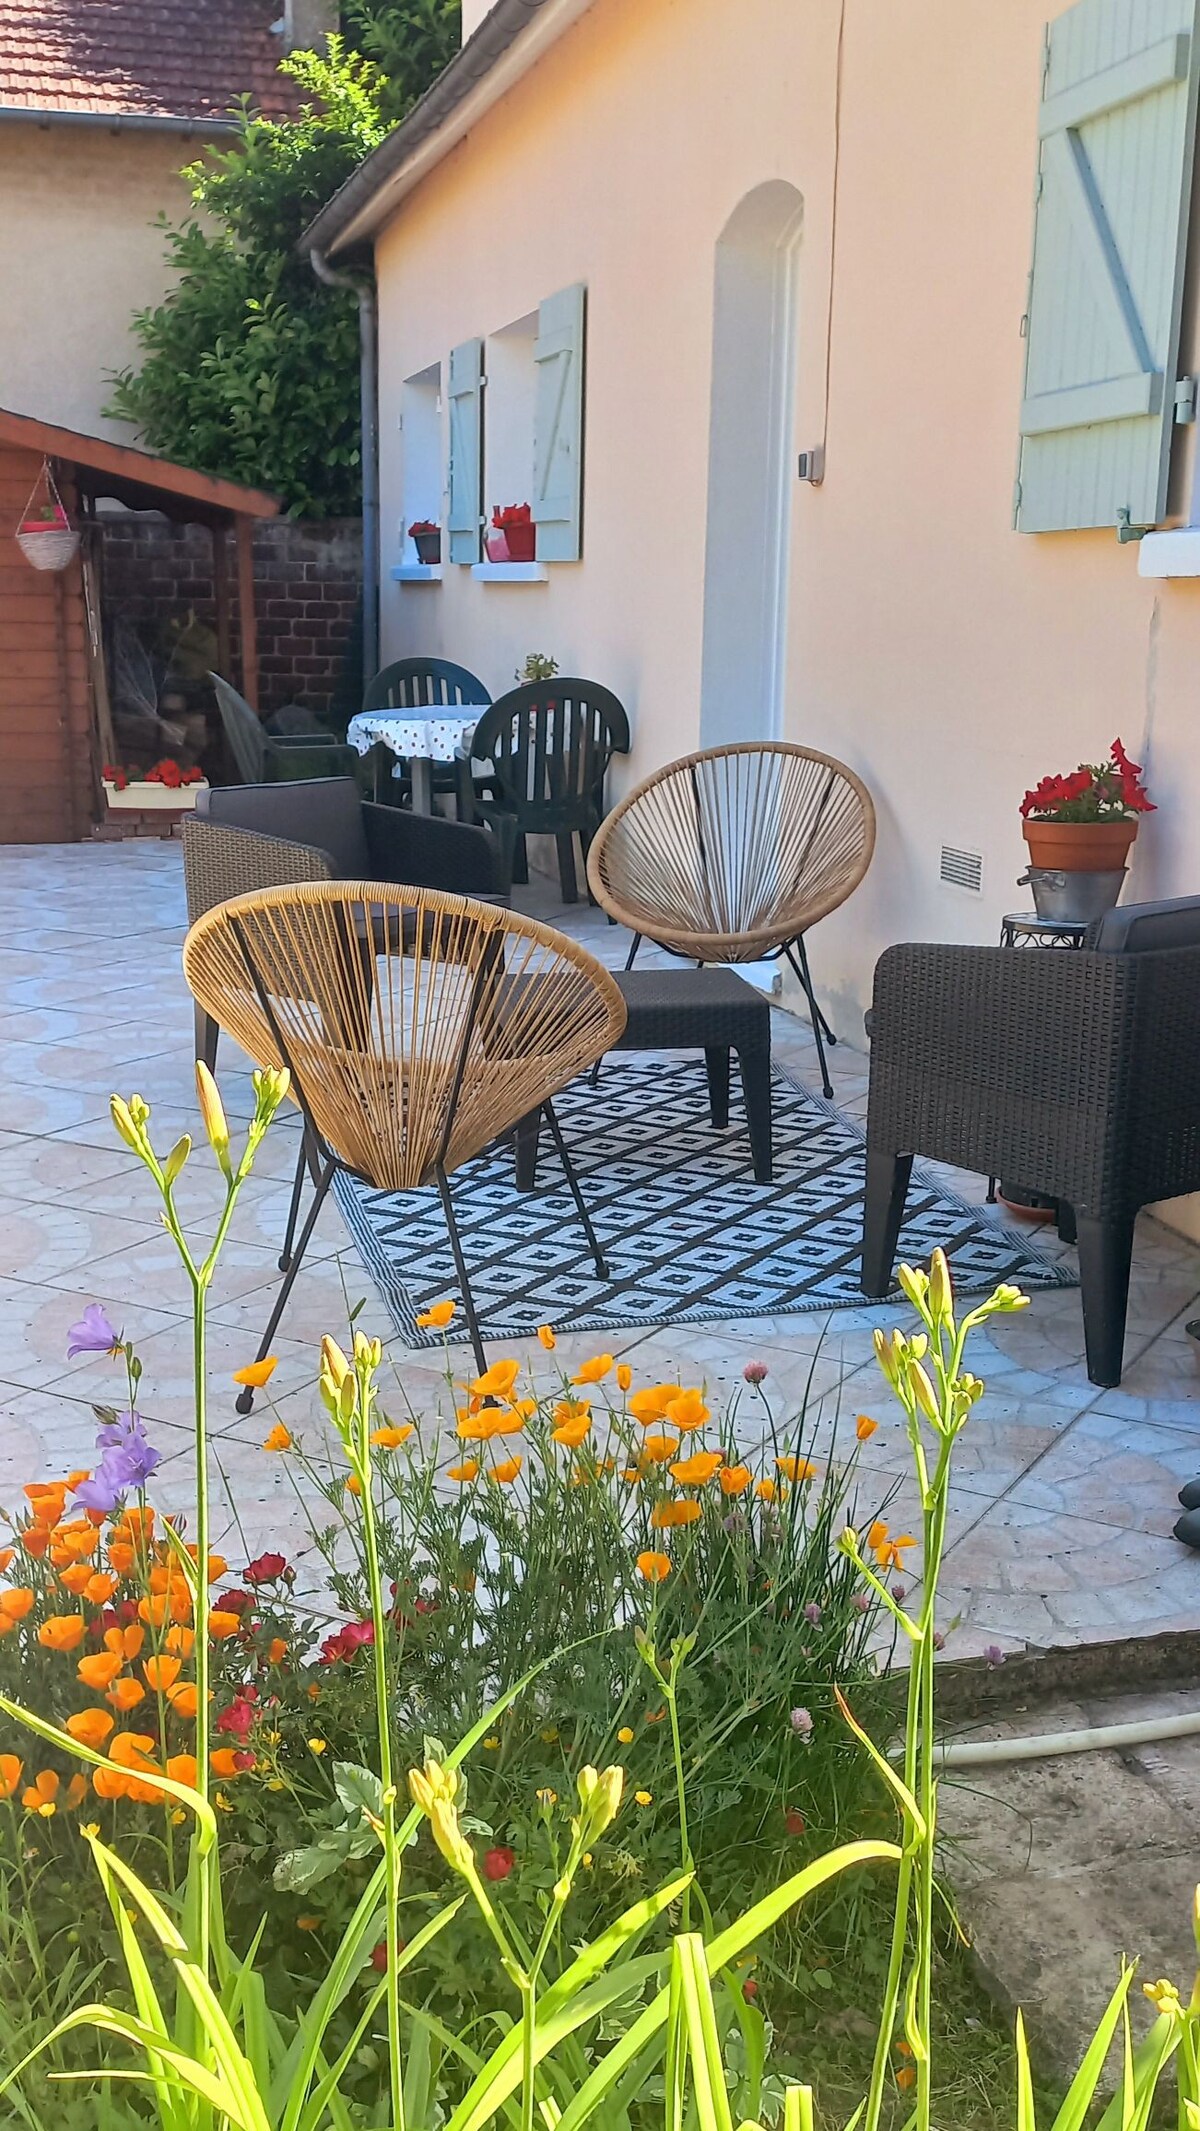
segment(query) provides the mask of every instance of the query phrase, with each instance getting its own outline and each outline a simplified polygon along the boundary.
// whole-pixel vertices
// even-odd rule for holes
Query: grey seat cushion
[[[1117,907],[1108,911],[1090,927],[1085,943],[1086,947],[1095,951],[1125,954],[1200,945],[1200,897],[1186,897]]]
[[[369,879],[371,870],[363,822],[361,793],[353,777],[339,777],[213,788],[200,796],[203,812],[219,823],[314,846],[330,855],[336,878]]]

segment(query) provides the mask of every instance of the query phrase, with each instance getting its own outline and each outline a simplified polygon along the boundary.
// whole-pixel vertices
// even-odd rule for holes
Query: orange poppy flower
[[[239,1749],[221,1747],[213,1750],[210,1755],[210,1767],[212,1774],[222,1780],[229,1780],[244,1772],[239,1761]]]
[[[129,1661],[139,1656],[145,1643],[144,1629],[132,1623],[124,1627],[116,1626],[106,1630],[103,1638],[105,1649],[112,1654],[120,1656],[123,1661]]]
[[[154,1738],[148,1734],[141,1734],[130,1731],[119,1731],[114,1735],[109,1748],[109,1758],[121,1766],[140,1770],[153,1768]]]
[[[650,1425],[664,1420],[668,1403],[680,1395],[682,1387],[677,1384],[661,1384],[639,1390],[629,1401],[629,1413],[643,1425]]]
[[[662,1434],[647,1435],[642,1445],[640,1457],[651,1464],[666,1464],[677,1455],[680,1447],[678,1439]]]
[[[68,1488],[64,1482],[29,1483],[22,1489],[31,1506],[31,1513],[37,1522],[48,1529],[58,1524],[62,1517]]]
[[[451,1323],[456,1312],[456,1304],[451,1300],[442,1300],[430,1306],[427,1310],[420,1313],[416,1319],[417,1326],[422,1329],[434,1328],[443,1329]]]
[[[23,1768],[23,1763],[20,1757],[11,1753],[0,1753],[0,1800],[8,1800],[13,1797],[20,1782]]]
[[[105,1606],[114,1595],[117,1587],[117,1578],[103,1572],[90,1572],[82,1594],[91,1603],[98,1606]]]
[[[0,1593],[0,1616],[12,1626],[25,1619],[33,1607],[35,1595],[32,1589],[18,1586]]]
[[[448,1469],[448,1478],[460,1484],[468,1484],[476,1479],[480,1469],[478,1460],[474,1458],[469,1458]]]
[[[275,1637],[269,1645],[267,1654],[269,1663],[277,1665],[282,1663],[288,1654],[288,1644],[281,1638]]]
[[[82,1641],[85,1632],[83,1618],[76,1613],[63,1616],[49,1616],[38,1629],[38,1643],[52,1651],[63,1653],[74,1651]]]
[[[214,1609],[208,1614],[208,1625],[210,1637],[217,1641],[222,1641],[230,1638],[241,1630],[242,1623],[240,1614]]]
[[[51,1770],[40,1770],[32,1782],[22,1793],[22,1804],[27,1810],[47,1818],[52,1817],[57,1809],[56,1803],[60,1785],[60,1779],[57,1773]]]
[[[95,1768],[92,1773],[92,1786],[97,1795],[107,1801],[119,1799],[127,1795],[127,1779],[115,1771],[104,1768]]]
[[[106,1712],[98,1709],[89,1709],[69,1716],[64,1725],[69,1734],[82,1744],[98,1751],[102,1748],[114,1727],[115,1719]]]
[[[192,1788],[196,1787],[198,1771],[198,1766],[195,1756],[188,1754],[178,1754],[168,1758],[166,1764],[166,1774],[175,1781]]]
[[[701,1504],[695,1500],[663,1502],[656,1504],[651,1514],[651,1526],[656,1529],[668,1529],[685,1526],[699,1520],[702,1514]]]
[[[643,1579],[652,1583],[662,1582],[670,1574],[671,1566],[669,1557],[665,1554],[647,1550],[638,1555],[636,1565],[639,1572]]]
[[[268,1356],[257,1360],[234,1372],[232,1380],[239,1385],[253,1389],[263,1388],[268,1383],[278,1364],[278,1357]]]
[[[498,1406],[482,1408],[473,1400],[469,1406],[457,1408],[457,1433],[461,1441],[472,1442],[488,1442],[502,1431],[506,1409]]]
[[[194,1645],[194,1630],[187,1626],[177,1624],[168,1629],[165,1639],[165,1649],[185,1659],[189,1657]]]
[[[189,1721],[195,1718],[198,1706],[198,1694],[194,1683],[177,1684],[168,1690],[168,1698],[174,1711],[182,1720]]]
[[[264,1451],[275,1453],[286,1451],[292,1447],[292,1437],[288,1429],[280,1422],[272,1427],[262,1445]]]
[[[792,1483],[797,1484],[808,1482],[817,1476],[818,1468],[814,1462],[806,1458],[788,1454],[777,1458],[775,1462],[778,1470]]]
[[[5,1573],[10,1566],[15,1557],[15,1549],[11,1547],[0,1548],[0,1574]]]
[[[39,1525],[32,1525],[21,1534],[21,1543],[24,1550],[30,1558],[36,1560],[44,1558],[49,1545],[49,1530]]]
[[[149,1687],[157,1693],[165,1693],[175,1683],[181,1668],[181,1659],[173,1655],[160,1654],[147,1659],[143,1668],[144,1676]]]
[[[538,1328],[537,1335],[540,1343],[545,1351],[554,1351],[557,1343],[553,1330],[549,1324],[544,1324]]]
[[[86,1655],[77,1664],[77,1676],[82,1684],[97,1692],[102,1692],[110,1687],[122,1670],[125,1662],[122,1656],[109,1652]]]
[[[856,1417],[855,1430],[858,1442],[866,1442],[876,1432],[879,1425],[875,1420],[865,1414],[861,1414]]]
[[[513,1484],[520,1471],[523,1461],[521,1455],[517,1453],[502,1463],[491,1468],[489,1474],[491,1480],[502,1486]]]
[[[118,1576],[127,1577],[133,1573],[136,1559],[135,1551],[131,1543],[112,1540],[107,1547],[108,1560],[112,1569]]]
[[[765,1477],[756,1483],[754,1491],[757,1498],[767,1503],[772,1503],[776,1500],[778,1492],[776,1484],[772,1479]]]
[[[691,1432],[704,1426],[711,1416],[698,1388],[684,1389],[675,1397],[668,1401],[664,1417],[681,1432]]]
[[[361,1482],[356,1474],[350,1474],[345,1480],[345,1490],[356,1496],[361,1496],[362,1490]]]
[[[555,1443],[572,1450],[579,1448],[591,1430],[592,1418],[586,1402],[564,1401],[556,1407],[554,1417],[557,1424],[551,1431],[552,1439]]]
[[[72,1596],[78,1597],[83,1595],[93,1573],[88,1563],[77,1563],[60,1569],[59,1581]]]
[[[621,1363],[617,1365],[616,1377],[618,1388],[624,1393],[628,1392],[632,1383],[632,1369],[628,1363]]]
[[[677,1462],[670,1467],[671,1474],[678,1484],[685,1486],[704,1486],[714,1477],[723,1462],[723,1452],[719,1451],[698,1452],[687,1458]]]
[[[719,1484],[722,1492],[728,1496],[739,1496],[751,1485],[752,1475],[750,1468],[742,1463],[732,1466],[727,1466],[719,1473]]]
[[[379,1428],[372,1432],[371,1441],[373,1446],[387,1450],[397,1449],[415,1432],[412,1423],[395,1426],[387,1426]]]
[[[491,1397],[508,1398],[520,1372],[520,1362],[514,1359],[505,1359],[495,1363],[482,1375],[472,1381],[469,1388],[478,1397]]]
[[[599,1354],[583,1363],[570,1379],[572,1385],[581,1385],[601,1382],[614,1366],[614,1357],[610,1354]]]
[[[88,1786],[86,1777],[78,1772],[71,1777],[64,1798],[64,1804],[68,1810],[77,1810],[87,1794]]]
[[[165,1594],[156,1594],[140,1600],[137,1607],[139,1619],[154,1631],[159,1631],[165,1626],[170,1616],[170,1603]]]
[[[115,1680],[108,1691],[107,1698],[114,1707],[122,1712],[127,1712],[136,1706],[145,1698],[146,1690],[140,1682],[131,1677],[123,1677]]]

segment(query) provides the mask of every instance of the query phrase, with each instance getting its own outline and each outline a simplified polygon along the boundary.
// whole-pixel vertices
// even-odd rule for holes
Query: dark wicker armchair
[[[335,879],[368,880],[456,893],[496,902],[506,901],[507,877],[497,841],[488,830],[363,801],[353,776],[275,784],[213,788],[200,794],[195,816],[183,824],[185,882],[189,923],[232,897],[302,882]],[[214,1066],[218,1034],[217,1023],[196,1005],[196,1055]]]
[[[1060,1201],[1062,1233],[1077,1231],[1088,1376],[1099,1386],[1120,1382],[1135,1216],[1147,1204],[1200,1189],[1200,898],[1114,910],[1097,924],[1080,952],[909,944],[886,951],[876,967],[872,1018],[862,1287],[872,1297],[887,1294],[913,1159],[918,1154],[988,1175],[1007,1175]]]

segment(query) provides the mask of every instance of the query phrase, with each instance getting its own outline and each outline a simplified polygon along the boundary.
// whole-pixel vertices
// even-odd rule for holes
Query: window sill
[[[1200,526],[1186,526],[1163,532],[1147,533],[1139,543],[1138,558],[1138,575],[1150,578],[1200,578]]]
[[[417,563],[396,565],[391,570],[391,577],[393,581],[401,583],[436,583],[442,581],[443,569],[441,564],[426,564]]]
[[[473,579],[487,583],[531,583],[547,581],[547,569],[544,563],[535,562],[484,562],[471,565],[471,575]]]

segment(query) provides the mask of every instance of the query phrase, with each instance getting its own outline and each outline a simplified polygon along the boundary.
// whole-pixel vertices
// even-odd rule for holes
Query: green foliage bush
[[[275,121],[243,109],[237,141],[187,168],[194,212],[179,225],[162,224],[174,283],[160,304],[135,315],[140,361],[115,376],[108,414],[135,424],[147,446],[205,472],[278,491],[294,515],[352,516],[361,500],[357,305],[352,291],[322,286],[296,245],[311,219],[450,59],[459,38],[459,0],[358,0],[348,11],[357,49],[331,38],[327,55],[293,53],[281,66],[306,92],[300,116]]]

